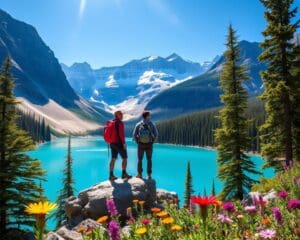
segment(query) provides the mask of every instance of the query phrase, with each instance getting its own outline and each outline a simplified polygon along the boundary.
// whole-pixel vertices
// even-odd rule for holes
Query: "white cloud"
[[[79,18],[81,19],[83,16],[86,6],[87,0],[80,0],[79,13]]]
[[[176,14],[171,10],[170,6],[166,5],[166,3],[161,0],[147,0],[148,5],[158,14],[162,17],[164,18],[172,24],[174,25],[178,25],[180,22],[180,20]]]

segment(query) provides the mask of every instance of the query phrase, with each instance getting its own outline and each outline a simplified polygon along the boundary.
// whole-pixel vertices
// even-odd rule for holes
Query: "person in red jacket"
[[[112,158],[110,162],[110,166],[109,179],[111,180],[115,180],[118,178],[113,174],[115,162],[118,156],[119,153],[122,158],[122,178],[126,178],[128,179],[132,177],[133,176],[128,175],[126,171],[127,163],[127,157],[128,159],[127,153],[127,149],[125,141],[124,124],[122,120],[123,118],[123,114],[121,111],[117,111],[113,114],[115,115],[115,119],[113,120],[115,124],[115,130],[113,133],[112,139],[112,143],[110,143],[111,152]]]

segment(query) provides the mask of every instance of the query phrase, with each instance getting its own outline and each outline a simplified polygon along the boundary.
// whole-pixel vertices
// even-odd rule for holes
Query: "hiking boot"
[[[142,179],[142,174],[138,174],[137,173],[136,178],[138,178]]]
[[[109,177],[110,182],[111,181],[113,181],[118,179],[116,176],[112,175]]]
[[[125,172],[126,173],[122,173],[122,179],[128,179],[132,178],[132,176],[128,174]]]

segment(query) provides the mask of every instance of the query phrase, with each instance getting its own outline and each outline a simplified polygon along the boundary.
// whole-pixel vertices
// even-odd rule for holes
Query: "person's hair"
[[[143,111],[142,116],[145,120],[149,115],[150,117],[150,111]]]
[[[114,116],[117,117],[118,117],[119,114],[123,114],[122,111],[118,110],[119,111],[114,112]]]

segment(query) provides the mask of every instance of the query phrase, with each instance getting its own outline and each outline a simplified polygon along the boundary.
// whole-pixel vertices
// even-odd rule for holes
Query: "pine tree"
[[[256,181],[249,177],[249,173],[254,174],[258,174],[252,161],[244,152],[249,143],[249,138],[247,132],[247,121],[245,115],[245,111],[247,107],[247,94],[242,85],[243,81],[247,79],[246,67],[240,64],[241,60],[240,55],[240,51],[235,33],[235,32],[230,24],[228,31],[227,43],[226,44],[227,49],[224,54],[226,61],[223,65],[223,70],[221,74],[220,85],[223,92],[221,99],[225,106],[220,110],[219,115],[221,123],[221,127],[216,130],[215,135],[218,153],[218,176],[224,183],[224,187],[221,193],[221,197],[225,199],[229,198],[242,199],[245,192],[247,192]]]
[[[215,185],[214,178],[212,181],[212,185],[211,196],[215,196],[216,194]]]
[[[296,45],[294,49],[294,54],[295,58],[292,70],[293,78],[294,76],[295,86],[292,93],[294,97],[293,100],[294,119],[293,124],[293,131],[295,147],[295,151],[294,152],[296,161],[300,162],[300,42],[296,42]]]
[[[71,154],[71,137],[69,134],[68,141],[67,154],[65,162],[65,167],[63,171],[63,186],[59,193],[59,195],[57,199],[58,209],[56,212],[55,216],[57,221],[57,226],[60,226],[63,221],[68,219],[67,218],[65,211],[65,200],[70,197],[74,195],[74,183],[72,167],[73,162]]]
[[[265,8],[265,18],[267,22],[267,26],[262,34],[265,38],[261,45],[263,52],[260,56],[260,60],[268,63],[268,68],[261,73],[264,84],[264,92],[261,97],[265,102],[266,114],[266,120],[261,129],[262,134],[261,137],[262,144],[261,148],[262,154],[267,160],[266,166],[273,166],[279,169],[281,164],[276,158],[283,156],[288,166],[293,159],[293,136],[292,129],[294,116],[292,106],[292,89],[294,86],[294,81],[291,72],[291,68],[293,64],[293,49],[294,45],[291,41],[297,28],[297,24],[291,22],[297,11],[297,8],[291,9],[294,0],[261,0]]]
[[[13,94],[14,82],[10,72],[11,63],[8,57],[4,63],[0,76],[0,236],[3,237],[9,228],[14,226],[31,225],[32,222],[24,212],[24,206],[39,199],[42,191],[38,183],[38,181],[43,179],[44,172],[39,161],[28,156],[25,152],[34,148],[31,138],[22,130],[19,129],[16,124],[16,107],[18,102]]]
[[[190,164],[189,160],[187,164],[186,174],[185,187],[184,200],[184,204],[185,206],[189,206],[190,204],[190,199],[192,195],[194,192],[192,184],[192,177]]]

